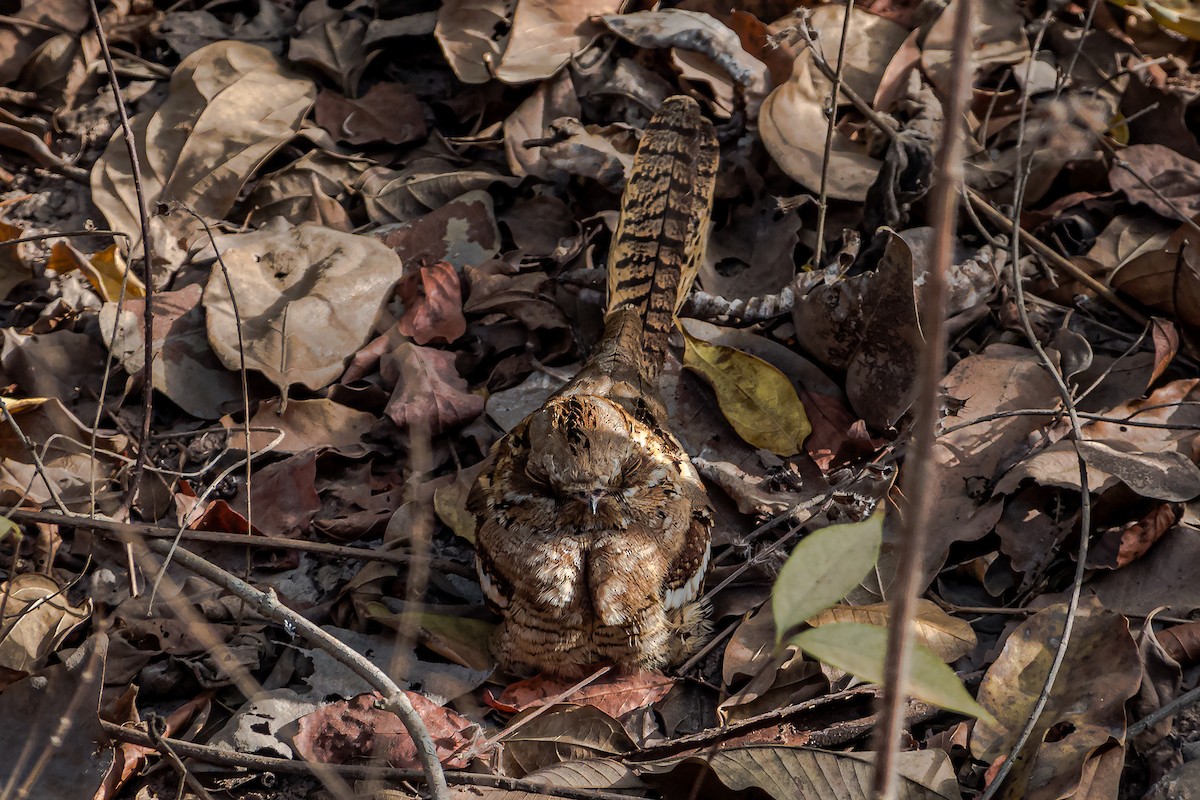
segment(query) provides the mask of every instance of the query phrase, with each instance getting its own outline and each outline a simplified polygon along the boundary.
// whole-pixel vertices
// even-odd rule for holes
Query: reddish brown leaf
[[[316,99],[315,112],[317,123],[337,139],[352,144],[365,144],[379,142],[399,145],[425,138],[426,130],[421,106],[414,94],[400,83],[375,84],[360,99],[352,100],[330,90],[322,90]]]
[[[434,435],[466,423],[481,415],[484,407],[484,398],[467,391],[467,384],[456,372],[453,353],[415,345],[405,342],[382,360],[381,371],[385,380],[394,384],[394,391],[384,412],[401,428],[413,427],[426,429]]]
[[[397,768],[419,767],[415,746],[399,718],[390,712],[374,706],[379,697],[375,694],[362,694],[350,699],[333,702],[297,720],[299,729],[293,741],[297,752],[307,760],[335,764],[340,764],[359,759],[380,759]],[[463,757],[449,758],[479,738],[478,730],[471,721],[417,693],[406,691],[406,695],[425,724],[437,748],[438,758],[453,768],[466,766]]]
[[[1113,569],[1124,567],[1140,558],[1179,520],[1180,505],[1173,503],[1160,503],[1139,520],[1105,531],[1101,536],[1088,561],[1088,566]]]
[[[1156,633],[1156,637],[1168,655],[1183,666],[1188,666],[1200,660],[1200,622],[1192,622],[1165,629]]]
[[[398,322],[400,332],[422,345],[435,340],[453,342],[466,332],[466,322],[462,312],[462,292],[458,274],[451,264],[442,261],[430,266],[421,266],[418,272],[406,275],[399,284],[399,293],[405,307],[404,313]]]
[[[559,697],[578,681],[541,675],[509,685],[498,698],[485,696],[485,701],[494,708],[511,713],[521,711],[550,702],[568,703],[592,706],[613,717],[618,717],[635,709],[647,707],[663,699],[674,685],[673,679],[658,673],[641,672],[630,675],[620,676],[607,675],[565,697]]]

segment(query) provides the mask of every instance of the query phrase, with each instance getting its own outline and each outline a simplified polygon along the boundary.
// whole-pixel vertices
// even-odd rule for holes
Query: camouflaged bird
[[[702,482],[681,445],[666,427],[666,412],[656,386],[676,314],[694,280],[706,238],[719,149],[712,125],[691,98],[670,97],[647,126],[632,166],[608,260],[608,298],[604,335],[578,376],[498,442],[470,494],[469,507],[477,518],[477,568],[484,593],[503,618],[491,646],[501,667],[514,672],[578,673],[584,666],[609,659],[625,669],[658,669],[681,660],[696,649],[708,631],[699,599],[709,561],[712,514]]]

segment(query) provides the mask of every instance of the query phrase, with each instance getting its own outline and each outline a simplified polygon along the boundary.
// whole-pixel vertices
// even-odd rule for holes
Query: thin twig
[[[939,389],[945,370],[947,339],[946,325],[947,275],[953,261],[959,188],[963,181],[963,120],[974,74],[971,63],[973,0],[956,0],[955,9],[955,45],[950,59],[951,82],[945,108],[942,138],[937,156],[935,189],[930,216],[935,235],[921,298],[923,343],[918,361],[912,439],[903,469],[903,496],[907,498],[895,580],[891,587],[887,651],[884,666],[884,702],[877,731],[872,792],[884,800],[895,797],[898,774],[894,764],[904,721],[904,707],[908,690],[914,619],[922,582],[928,531],[933,514],[935,480],[933,455],[938,417]]]
[[[823,255],[828,198],[828,172],[831,160],[836,127],[838,99],[843,82],[846,44],[849,34],[850,21],[854,11],[854,0],[846,0],[841,33],[838,49],[838,57],[831,89],[825,110],[827,115],[827,126],[819,184],[818,212],[814,252],[812,264],[815,268],[820,269]],[[807,27],[809,19],[803,19],[800,24]]]
[[[433,741],[423,721],[404,692],[387,675],[364,656],[353,650],[306,618],[279,602],[273,592],[263,592],[221,568],[183,548],[174,548],[174,559],[179,565],[214,583],[255,607],[259,612],[295,630],[297,634],[347,667],[382,695],[382,707],[398,716],[413,741],[426,781],[435,800],[449,800],[449,790]],[[150,539],[144,543],[148,549],[163,557],[173,549],[167,541]]]
[[[1025,724],[991,782],[978,800],[991,800],[999,791],[1036,727],[1045,708],[1066,655],[1074,628],[1086,566],[1091,528],[1091,502],[1087,466],[1080,450],[1076,447],[1080,486],[1081,509],[1080,514],[1080,539],[1076,557],[1076,568],[1065,616],[1064,626],[1043,685]],[[1069,419],[1072,439],[1077,443],[1084,441],[1080,419],[1073,396],[1062,375],[1041,345],[1030,320],[1019,270],[1013,269],[1012,283],[1016,307],[1027,339],[1056,385]],[[1020,228],[1016,218],[1023,206],[1024,194],[1032,164],[1032,157],[1025,167],[1021,168],[1030,90],[1027,82],[1023,90],[1015,151],[1018,170],[1015,178],[1012,225],[1015,230]],[[1037,54],[1050,20],[1051,11],[1047,11],[1042,15],[1032,51]],[[1021,238],[1012,237],[1010,258],[1015,266],[1019,262]]]
[[[1130,725],[1126,732],[1127,739],[1134,737],[1164,720],[1195,704],[1200,701],[1200,687],[1197,687],[1173,699],[1154,712]]]
[[[153,405],[153,387],[152,368],[154,355],[153,340],[153,252],[148,202],[144,188],[137,146],[96,1],[89,0],[89,6],[114,97],[130,162],[131,173],[137,200],[142,241],[144,297],[143,330],[144,341],[142,377],[143,381],[142,424],[138,449],[128,488],[122,501],[119,516],[126,516],[131,509],[140,485],[149,445]]]
[[[290,550],[314,553],[336,557],[407,565],[419,560],[422,556],[367,547],[354,547],[329,543],[255,534],[246,534],[199,530],[185,530],[183,540],[236,546]],[[133,536],[161,539],[174,539],[180,534],[176,528],[67,515],[51,512],[16,509],[6,515],[15,522],[53,524],[65,527],[90,530],[120,540]],[[473,568],[445,559],[430,559],[430,568],[474,579],[476,574]]]

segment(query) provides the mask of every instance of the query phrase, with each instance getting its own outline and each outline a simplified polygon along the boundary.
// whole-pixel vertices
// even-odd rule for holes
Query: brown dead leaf
[[[1089,551],[1088,566],[1094,568],[1119,569],[1142,557],[1179,520],[1181,506],[1171,503],[1160,503],[1140,519],[1121,526],[1103,531]]]
[[[509,168],[515,176],[533,175],[550,181],[554,176],[553,170],[543,159],[543,146],[526,146],[527,141],[543,139],[553,135],[549,125],[558,118],[579,118],[582,112],[578,96],[569,72],[563,72],[548,80],[540,83],[533,93],[520,104],[504,122],[504,136],[505,152]]]
[[[624,0],[523,0],[517,3],[506,48],[494,76],[505,83],[522,83],[549,78],[600,34],[601,30],[591,17],[618,12]]]
[[[155,111],[137,115],[131,123],[140,151],[148,155],[141,168],[148,204],[176,202],[207,218],[220,219],[229,211],[246,181],[271,154],[292,138],[312,104],[315,92],[312,82],[289,70],[278,58],[262,47],[228,39],[202,48],[183,60],[173,73],[168,97]],[[141,234],[131,168],[125,141],[118,129],[91,172],[92,198],[113,227],[139,241]],[[154,229],[165,235],[157,254],[171,256],[165,245],[195,224],[189,216],[176,214],[171,217],[153,216]]]
[[[426,138],[426,129],[422,108],[415,95],[401,83],[379,83],[371,86],[361,98],[351,99],[331,91],[323,90],[317,96],[314,109],[317,123],[337,140],[357,145],[381,142],[400,145]]]
[[[296,453],[312,449],[331,450],[354,456],[364,450],[360,439],[372,429],[377,420],[376,414],[355,409],[323,398],[301,400],[288,399],[285,410],[280,414],[278,400],[268,400],[259,405],[249,423],[251,428],[278,428],[283,439],[277,443],[278,434],[270,431],[251,431],[249,448],[256,453],[273,444],[272,451],[278,453]],[[235,449],[244,449],[243,425],[229,417],[222,417],[221,424],[232,431],[229,443]]]
[[[987,74],[1005,67],[1024,63],[1030,58],[1030,49],[1023,25],[1023,17],[1015,0],[993,0],[977,8],[972,22],[974,46],[972,50],[973,62],[980,73]],[[957,14],[955,2],[950,2],[944,7],[925,38],[922,50],[921,64],[925,73],[944,95],[948,91],[950,76],[950,58],[955,45],[954,25]]]
[[[10,11],[15,19],[0,24],[0,85],[11,86],[37,48],[59,30],[77,35],[89,25],[88,4],[77,0],[24,0]]]
[[[203,290],[197,283],[173,292],[156,292],[152,301],[154,359],[152,363],[153,386],[190,414],[201,419],[216,419],[241,402],[240,376],[224,367],[209,344],[205,323],[205,313],[200,303]],[[112,352],[130,376],[138,374],[144,364],[143,312],[145,300],[126,300],[118,317],[116,302],[106,303],[99,316],[103,342],[112,344]]]
[[[1126,147],[1119,154],[1126,167],[1119,164],[1113,166],[1109,174],[1109,181],[1113,188],[1124,192],[1131,202],[1145,205],[1167,219],[1179,221],[1179,210],[1189,218],[1195,217],[1200,211],[1200,164],[1163,145],[1153,144],[1140,144]]]
[[[559,700],[560,695],[575,684],[578,680],[540,676],[512,683],[496,699],[484,698],[493,707],[511,714],[540,706],[551,700],[594,707],[614,718],[640,708],[646,708],[663,699],[675,684],[675,679],[653,672],[639,672],[627,675],[605,675],[581,689]]]
[[[222,237],[220,243],[232,287],[228,286],[222,270],[215,266],[203,296],[209,339],[220,360],[230,369],[238,370],[243,351],[247,367],[261,372],[285,394],[289,385],[296,382],[317,390],[337,379],[351,356],[367,339],[392,286],[402,274],[401,262],[394,252],[376,240],[313,225],[294,227],[280,221],[256,232]],[[232,288],[241,317],[241,334],[230,297]]]
[[[348,700],[336,701],[300,718],[297,722],[299,729],[293,740],[297,752],[306,760],[332,764],[343,764],[359,759],[382,760],[392,767],[412,768],[420,765],[414,743],[397,716],[376,706],[380,699],[376,694],[362,694]],[[450,768],[462,768],[466,763],[461,757],[449,758],[453,754],[480,737],[477,726],[469,720],[415,692],[405,691],[406,695],[426,726],[437,748],[437,756]]]
[[[429,431],[435,435],[467,423],[482,413],[485,399],[467,391],[467,384],[458,374],[454,364],[454,353],[415,345],[405,342],[382,360],[381,371],[385,380],[395,387],[385,412],[399,427]]]
[[[35,573],[22,573],[0,585],[0,596],[4,597],[4,615],[0,625],[3,635],[0,639],[0,683],[7,684],[24,677],[42,666],[48,657],[74,629],[86,621],[92,612],[92,601],[86,598],[82,606],[72,606],[68,601],[64,590],[51,576]]]
[[[517,0],[445,0],[438,8],[435,36],[446,58],[458,79],[467,84],[485,83],[492,79],[492,70],[505,50],[512,28],[510,23]]]
[[[513,731],[505,736],[502,763],[507,774],[522,776],[567,760],[572,760],[621,756],[633,749],[634,744],[619,722],[595,707],[582,705],[557,705],[551,707],[526,724],[522,724],[523,717],[537,711],[531,710],[513,718],[508,725]]]
[[[344,95],[353,96],[361,76],[373,54],[364,45],[368,16],[361,13],[370,7],[364,0],[356,0],[345,7],[335,7],[325,0],[313,0],[302,7],[296,22],[296,32],[289,38],[288,57],[291,61],[310,65],[322,71],[340,86]]]
[[[501,242],[494,215],[492,198],[486,191],[475,189],[449,200],[433,211],[398,225],[388,225],[374,232],[375,236],[395,250],[408,270],[446,261],[455,268],[478,265],[493,257],[499,251]]]
[[[998,797],[1046,800],[1072,796],[1082,780],[1090,779],[1088,770],[1121,768],[1121,761],[1104,760],[1103,752],[1115,747],[1119,754],[1125,735],[1125,701],[1137,692],[1141,681],[1140,659],[1126,620],[1093,601],[1082,602],[1067,654],[1045,709],[1028,743]],[[976,721],[971,746],[974,755],[990,764],[1008,752],[1028,717],[1052,661],[1057,637],[1061,636],[1067,604],[1060,603],[1044,609],[1025,621],[1010,635],[1001,654],[986,673],[978,693],[978,702],[994,714],[999,722]]]
[[[501,175],[482,163],[466,170],[444,158],[428,157],[411,160],[399,171],[380,166],[368,168],[359,178],[355,186],[362,194],[370,219],[380,224],[409,221],[441,208],[450,201],[476,189],[485,189],[493,183],[499,182],[514,186],[520,182],[520,178]]]
[[[927,599],[919,599],[913,622],[916,641],[928,648],[948,664],[953,662],[970,652],[976,645],[976,637],[969,623],[951,616],[939,606]],[[808,624],[815,627],[832,622],[856,622],[887,627],[890,616],[889,606],[886,602],[863,606],[835,605],[809,620]]]
[[[342,230],[350,230],[352,226],[346,211],[333,208],[348,197],[348,189],[367,168],[371,162],[362,158],[348,157],[318,149],[306,153],[297,160],[260,179],[248,199],[249,216],[254,219],[270,219],[281,217],[295,225],[312,222]]]
[[[422,265],[417,272],[404,277],[397,288],[406,309],[397,324],[401,333],[412,338],[418,344],[423,345],[435,340],[452,343],[466,332],[466,322],[462,312],[462,293],[458,275],[453,266],[443,261],[427,267]]]

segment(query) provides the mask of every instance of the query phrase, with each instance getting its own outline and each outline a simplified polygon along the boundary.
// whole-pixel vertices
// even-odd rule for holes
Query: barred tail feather
[[[687,96],[669,97],[649,123],[639,146],[621,203],[621,211],[608,259],[608,313],[629,307],[637,311],[642,321],[641,350],[647,375],[653,378],[661,369],[674,317],[687,296],[703,255],[719,154],[718,143],[711,122],[702,115],[699,105]]]

